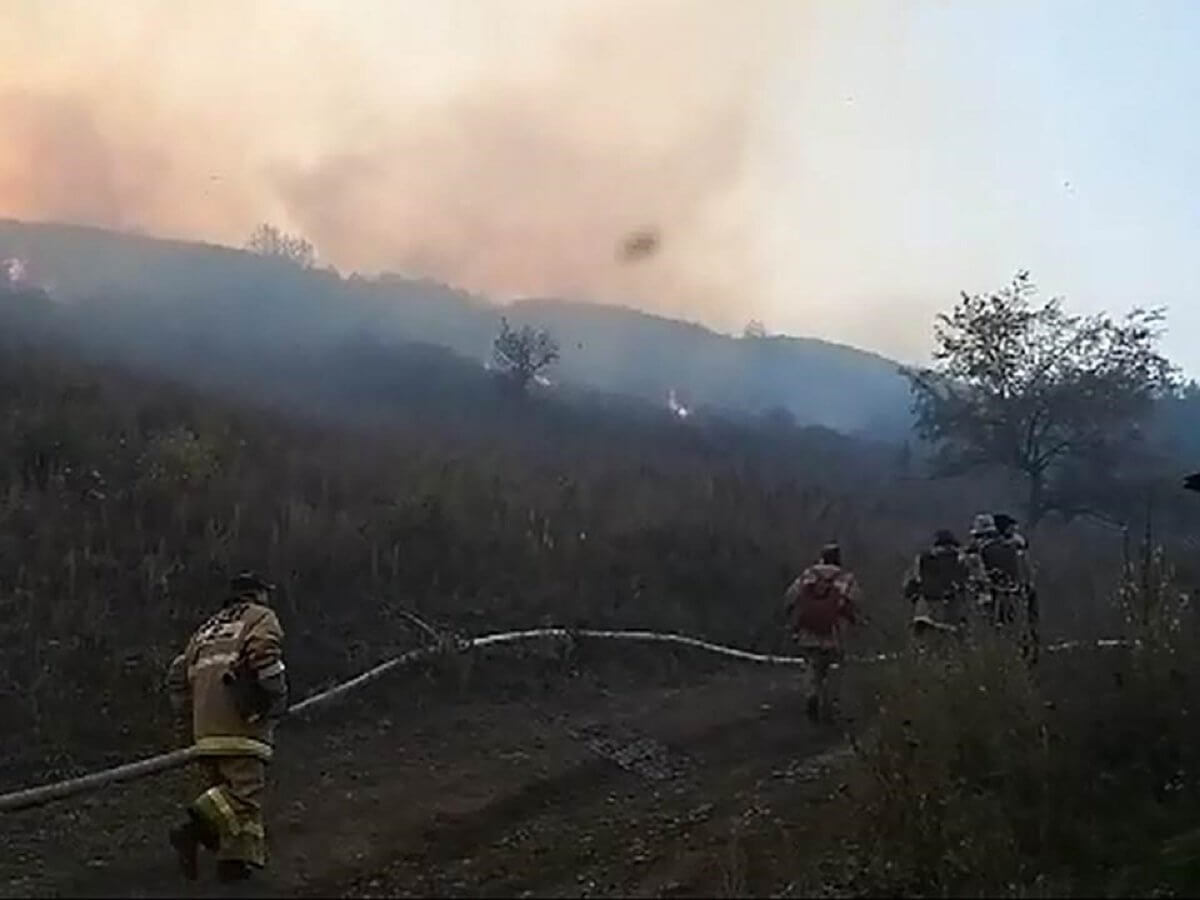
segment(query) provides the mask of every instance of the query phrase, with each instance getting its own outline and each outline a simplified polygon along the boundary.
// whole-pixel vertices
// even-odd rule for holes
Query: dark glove
[[[254,671],[244,664],[240,664],[222,674],[222,681],[231,695],[235,707],[241,717],[251,724],[263,718],[266,711],[270,704],[270,700],[265,694]]]
[[[184,710],[177,710],[170,716],[170,731],[171,741],[173,745],[184,747],[193,744],[193,738],[192,719],[189,708]]]
[[[258,687],[261,699],[261,718],[274,722],[280,720],[286,715],[289,705],[288,688],[285,673],[281,670],[275,674],[266,678],[258,678]]]

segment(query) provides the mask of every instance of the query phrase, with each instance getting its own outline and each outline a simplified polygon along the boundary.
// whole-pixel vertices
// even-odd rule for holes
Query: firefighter
[[[992,599],[991,586],[987,567],[982,558],[983,547],[998,538],[998,530],[993,516],[987,512],[974,516],[969,533],[970,539],[964,551],[964,559],[969,571],[971,592],[975,599],[978,607],[985,608],[990,612],[992,608]]]
[[[1025,618],[1022,640],[1023,655],[1032,663],[1036,663],[1040,644],[1039,622],[1040,618],[1040,608],[1032,564],[1029,558],[1029,543],[1019,529],[1019,522],[1012,516],[1006,513],[996,513],[993,517],[1000,540],[1013,548],[1015,577],[1019,585],[1019,594]]]
[[[972,529],[972,542],[968,550],[968,558],[976,591],[979,609],[989,623],[1000,628],[1010,628],[1020,620],[1025,621],[1028,590],[1032,580],[1025,551],[1025,541],[1015,531],[1015,522],[1011,516],[1001,515],[999,523],[993,514],[979,514],[975,519]]]
[[[994,513],[993,519],[997,532],[1001,539],[1013,541],[1022,551],[1028,551],[1028,542],[1025,536],[1019,531],[1019,523],[1012,515],[1005,513]]]
[[[919,553],[906,574],[903,586],[903,594],[913,605],[912,626],[919,635],[931,630],[953,631],[962,636],[967,617],[964,600],[970,578],[970,572],[959,540],[949,529],[940,529],[935,533],[931,546]]]
[[[265,837],[262,808],[267,763],[272,759],[274,727],[286,711],[288,694],[282,650],[283,632],[277,616],[267,603],[274,586],[249,571],[231,578],[223,606],[194,633],[183,652],[172,661],[166,678],[173,706],[180,714],[190,706],[194,746],[200,755],[205,789],[186,809],[186,819],[168,835],[185,878],[196,879],[200,846],[215,853],[219,880],[240,882],[265,865]]]
[[[801,652],[808,658],[811,675],[806,711],[811,721],[832,721],[835,691],[830,684],[830,674],[840,666],[844,658],[843,634],[846,624],[858,624],[862,618],[858,610],[859,592],[854,575],[842,566],[842,556],[839,544],[829,543],[822,548],[817,562],[809,567],[790,585],[785,594],[785,610]]]

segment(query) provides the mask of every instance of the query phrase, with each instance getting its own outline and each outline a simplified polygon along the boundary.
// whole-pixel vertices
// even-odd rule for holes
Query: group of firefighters
[[[186,808],[184,819],[168,834],[184,877],[197,878],[199,850],[204,847],[216,855],[218,879],[239,882],[264,865],[266,857],[262,802],[275,727],[288,709],[288,688],[283,657],[283,630],[268,600],[275,586],[250,572],[233,577],[221,608],[199,627],[169,667],[166,682],[175,709],[190,718],[193,746],[202,760],[203,790]],[[920,552],[903,580],[903,593],[912,604],[912,627],[918,635],[949,634],[961,638],[981,623],[1015,632],[1029,661],[1036,659],[1038,607],[1025,540],[1012,516],[983,514],[975,518],[966,547],[948,530],[937,531],[930,547]],[[786,591],[785,602],[791,628],[813,672],[806,710],[812,720],[828,720],[833,713],[830,676],[842,660],[844,627],[863,622],[855,576],[843,564],[841,547],[830,543]]]
[[[1036,664],[1039,645],[1039,606],[1027,542],[1012,515],[981,513],[974,518],[965,547],[949,529],[937,530],[930,546],[920,551],[904,576],[902,591],[912,608],[911,625],[915,637],[923,645],[945,636],[964,642],[975,629],[990,628],[1015,638],[1027,663]],[[816,563],[808,567],[785,592],[785,609],[794,638],[810,661],[811,686],[807,699],[807,713],[812,720],[831,720],[835,694],[830,677],[844,657],[845,628],[864,623],[857,582],[852,572],[843,565],[841,549],[837,544],[826,544]]]

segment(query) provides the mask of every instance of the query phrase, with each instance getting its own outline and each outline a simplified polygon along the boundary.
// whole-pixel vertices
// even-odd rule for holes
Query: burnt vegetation
[[[180,332],[141,301],[63,308],[40,289],[0,280],[0,719],[5,788],[159,749],[174,740],[158,684],[174,647],[209,610],[228,570],[255,566],[276,579],[297,695],[357,672],[413,643],[401,606],[472,633],[542,623],[670,629],[748,647],[783,649],[779,595],[822,542],[837,537],[861,582],[873,622],[863,646],[901,646],[908,612],[898,581],[912,553],[940,526],[960,527],[978,510],[1024,503],[1035,531],[1044,631],[1051,639],[1119,633],[1144,641],[1138,652],[1120,651],[1117,681],[1104,663],[1072,663],[1065,698],[1052,697],[1000,646],[952,665],[909,659],[879,693],[880,716],[863,732],[847,803],[857,816],[845,839],[864,856],[851,882],[857,890],[1017,892],[1186,880],[1191,858],[1186,834],[1200,789],[1195,726],[1194,542],[1200,507],[1179,485],[1200,457],[1200,399],[1158,352],[1156,314],[1084,320],[1030,299],[1031,283],[1022,275],[1004,292],[964,299],[940,324],[937,366],[911,374],[921,443],[845,436],[777,409],[759,417],[704,409],[684,422],[664,406],[566,383],[537,398],[525,389],[561,352],[551,331],[503,327],[495,346],[516,363],[520,391],[501,391],[481,365],[434,344],[370,337],[368,329],[289,347],[257,334],[249,313],[239,334]],[[312,250],[264,232],[258,252],[281,253],[296,278],[336,277],[312,269]],[[106,330],[137,323],[118,343]]]

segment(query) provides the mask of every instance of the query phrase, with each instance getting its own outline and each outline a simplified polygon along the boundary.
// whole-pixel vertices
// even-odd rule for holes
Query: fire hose
[[[680,645],[695,648],[740,661],[759,664],[803,667],[808,665],[807,657],[765,654],[717,644],[685,635],[641,630],[617,630],[573,629],[551,627],[489,634],[472,638],[445,640],[406,652],[374,667],[353,678],[310,696],[290,707],[284,722],[309,714],[394,671],[438,656],[450,649],[463,652],[545,638],[568,640],[579,638]],[[112,785],[139,779],[186,766],[200,756],[194,747],[187,747],[73,778],[0,795],[0,812],[12,812],[40,806]],[[1050,653],[1090,646],[1101,648],[1124,646],[1133,643],[1120,638],[1092,642],[1070,641],[1051,645],[1045,649]],[[853,657],[847,661],[861,664],[885,662],[899,657],[898,653],[882,653],[873,655]]]

